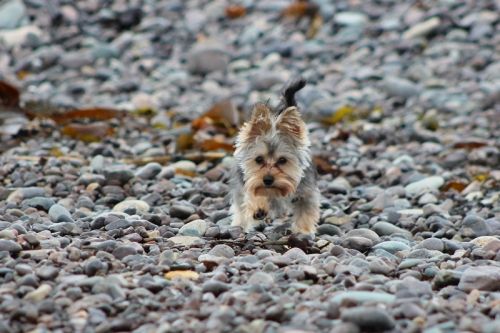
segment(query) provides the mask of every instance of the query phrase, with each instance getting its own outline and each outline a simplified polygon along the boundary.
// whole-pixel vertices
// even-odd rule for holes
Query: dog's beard
[[[263,177],[259,175],[255,175],[248,178],[245,184],[245,190],[253,196],[274,197],[285,197],[295,193],[297,188],[297,184],[290,176],[285,176],[275,177],[274,183],[270,186],[263,185]]]

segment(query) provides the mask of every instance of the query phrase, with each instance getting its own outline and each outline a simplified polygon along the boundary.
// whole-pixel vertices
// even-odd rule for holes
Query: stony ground
[[[10,90],[0,86],[1,117],[0,200],[0,332],[236,332],[240,333],[373,332],[500,332],[500,170],[499,166],[500,8],[494,1],[322,1],[294,4],[290,1],[162,0],[113,1],[99,0],[0,1],[0,79],[21,89],[20,107],[32,113],[24,118]],[[230,149],[239,114],[247,114],[256,101],[267,101],[276,106],[282,84],[301,74],[309,83],[297,98],[310,130],[312,151],[319,169],[322,211],[317,235],[290,235],[288,221],[275,220],[248,235],[230,224],[227,179],[232,160]],[[100,118],[92,124],[73,116],[64,126],[53,116],[55,111],[98,107],[127,111],[127,117]],[[199,117],[215,105],[217,116]]]

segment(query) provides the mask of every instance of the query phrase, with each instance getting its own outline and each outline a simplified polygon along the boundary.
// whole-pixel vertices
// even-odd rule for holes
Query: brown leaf
[[[0,107],[10,108],[17,107],[19,103],[20,90],[17,88],[4,81],[0,81]]]
[[[216,104],[209,110],[199,118],[193,121],[192,125],[193,129],[197,130],[201,130],[211,125],[216,126],[222,130],[226,130],[228,134],[232,135],[236,133],[239,120],[239,116],[237,111],[230,99]]]
[[[225,12],[226,16],[232,19],[238,18],[242,17],[246,15],[246,10],[244,6],[240,5],[229,5],[225,10]]]
[[[319,10],[319,6],[314,3],[306,1],[297,1],[292,4],[285,9],[282,14],[285,17],[293,17],[298,18],[306,16],[312,18],[317,14]]]
[[[338,169],[336,166],[332,166],[324,157],[320,156],[315,156],[317,157],[313,157],[313,161],[319,174],[331,174],[335,175],[338,173]]]
[[[235,149],[233,145],[228,143],[219,141],[217,140],[203,140],[202,144],[200,145],[200,149],[206,151],[215,151],[219,149],[225,150],[230,152],[234,152]]]
[[[69,136],[82,141],[89,142],[97,142],[101,141],[105,137],[114,134],[114,130],[109,124],[102,122],[98,122],[90,124],[68,124],[61,130],[61,134]]]
[[[451,180],[446,183],[443,186],[440,190],[442,192],[446,192],[450,190],[454,190],[458,192],[462,192],[468,185],[468,184],[462,181],[456,180]]]
[[[484,147],[489,145],[486,141],[480,139],[470,138],[471,139],[466,139],[456,142],[453,146],[454,149],[474,149]]]
[[[320,28],[323,23],[323,18],[321,14],[321,13],[318,12],[312,19],[306,35],[306,38],[309,39],[313,38],[316,34]]]
[[[180,133],[177,139],[176,146],[176,151],[183,151],[187,150],[192,149],[195,142],[193,133]]]
[[[122,118],[126,112],[117,110],[104,108],[90,108],[92,109],[71,110],[63,112],[51,114],[44,116],[52,119],[58,124],[62,124],[70,122],[74,120],[78,120],[87,118],[94,120],[107,120],[115,118]]]

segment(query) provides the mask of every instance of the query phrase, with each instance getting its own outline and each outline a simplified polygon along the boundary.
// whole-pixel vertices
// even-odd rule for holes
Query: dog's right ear
[[[242,130],[242,135],[243,139],[260,136],[270,130],[272,125],[271,118],[271,111],[265,104],[259,103],[254,106],[252,114],[251,120],[245,124]]]

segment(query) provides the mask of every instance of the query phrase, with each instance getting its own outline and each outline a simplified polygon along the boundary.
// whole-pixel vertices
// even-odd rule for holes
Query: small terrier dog
[[[233,167],[230,182],[232,203],[230,211],[233,217],[232,225],[241,227],[247,232],[267,218],[285,218],[289,211],[293,212],[292,225],[292,232],[310,234],[315,232],[320,213],[320,194],[317,184],[317,173],[309,151],[310,143],[306,126],[302,119],[295,101],[295,93],[305,86],[306,81],[301,79],[292,83],[285,89],[280,107],[272,111],[266,104],[258,103],[254,107],[251,119],[243,125],[238,135],[235,145],[236,149],[234,154],[236,162]]]

